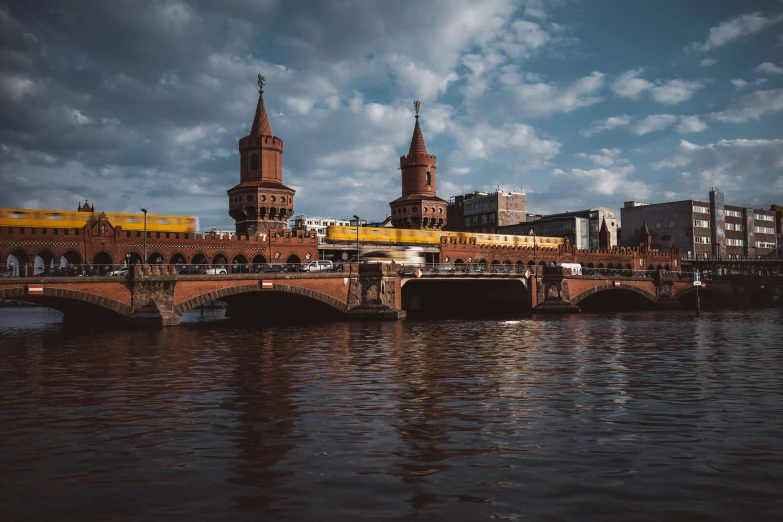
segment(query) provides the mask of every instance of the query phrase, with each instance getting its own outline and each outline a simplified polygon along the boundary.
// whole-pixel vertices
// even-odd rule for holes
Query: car
[[[214,275],[223,275],[227,274],[227,270],[225,266],[222,266],[218,265],[216,266],[211,266],[206,268],[205,270],[205,274]]]
[[[268,265],[260,266],[259,272],[266,273],[281,273],[288,272],[288,268],[284,265],[278,264],[272,264]]]
[[[205,275],[207,272],[205,267],[200,265],[184,265],[179,268],[178,273],[181,275]]]
[[[439,265],[435,265],[434,270],[435,272],[444,273],[453,273],[455,272],[455,268],[453,264],[437,264]]]
[[[108,272],[106,275],[110,276],[114,276],[127,277],[131,272],[131,267],[127,266],[123,266],[113,271]]]
[[[496,265],[492,266],[492,273],[509,274],[510,272],[508,266],[504,265]]]
[[[313,261],[302,267],[302,271],[306,272],[325,271],[331,271],[334,269],[333,262],[329,260],[316,260],[318,261]]]

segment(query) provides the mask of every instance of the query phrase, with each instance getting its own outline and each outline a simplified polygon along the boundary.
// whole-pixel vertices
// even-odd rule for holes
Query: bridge
[[[307,321],[329,318],[340,319],[400,319],[412,314],[465,312],[470,316],[485,314],[574,313],[582,310],[598,311],[606,307],[624,309],[675,309],[695,306],[695,291],[691,274],[665,271],[607,271],[576,275],[561,267],[547,267],[519,272],[500,266],[494,271],[471,270],[450,271],[438,270],[437,266],[410,267],[393,264],[346,264],[340,271],[315,273],[258,273],[181,275],[170,265],[136,265],[130,277],[99,276],[41,277],[9,277],[0,279],[0,299],[24,300],[63,312],[65,321],[95,325],[117,323],[156,326],[178,325],[184,313],[216,300],[227,302],[227,315],[257,321],[274,321],[286,318]],[[771,305],[779,302],[783,293],[783,276],[760,277],[742,276],[705,281],[700,290],[703,302],[726,306]]]

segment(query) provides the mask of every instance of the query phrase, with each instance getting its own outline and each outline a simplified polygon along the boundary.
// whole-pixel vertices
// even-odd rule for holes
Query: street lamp
[[[144,257],[142,265],[147,265],[147,209],[143,208],[141,210],[144,215],[144,224],[143,247],[143,254]]]
[[[358,265],[360,261],[359,244],[359,224],[360,220],[359,216],[355,215],[353,216],[356,221],[356,233],[357,255],[357,265]]]
[[[537,253],[536,238],[535,227],[531,226],[530,229],[530,233],[533,237],[534,245],[534,253],[533,257],[534,265],[534,273],[538,274],[537,273],[536,254]]]

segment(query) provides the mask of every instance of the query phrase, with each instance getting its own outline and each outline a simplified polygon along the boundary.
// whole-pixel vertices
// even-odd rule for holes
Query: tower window
[[[427,171],[426,174],[426,183],[427,185],[431,185],[431,175],[430,171]]]
[[[252,171],[258,169],[258,157],[255,153],[251,155],[250,167]]]

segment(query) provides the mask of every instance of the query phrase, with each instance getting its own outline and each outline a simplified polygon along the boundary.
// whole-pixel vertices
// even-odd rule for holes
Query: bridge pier
[[[141,326],[157,327],[164,326],[175,326],[180,324],[180,316],[174,310],[174,291],[177,281],[167,280],[143,279],[134,279],[131,283],[131,306],[132,312],[128,319],[131,324]]]
[[[531,310],[535,314],[563,314],[580,313],[582,309],[572,303],[569,289],[568,280],[564,277],[563,270],[559,268],[544,267],[542,276],[537,276],[530,279],[534,282],[537,305]]]
[[[351,281],[346,314],[349,319],[386,320],[397,320],[406,318],[406,312],[402,310],[401,293],[401,278],[398,273],[399,267],[394,264],[358,264],[358,277],[351,277]]]

